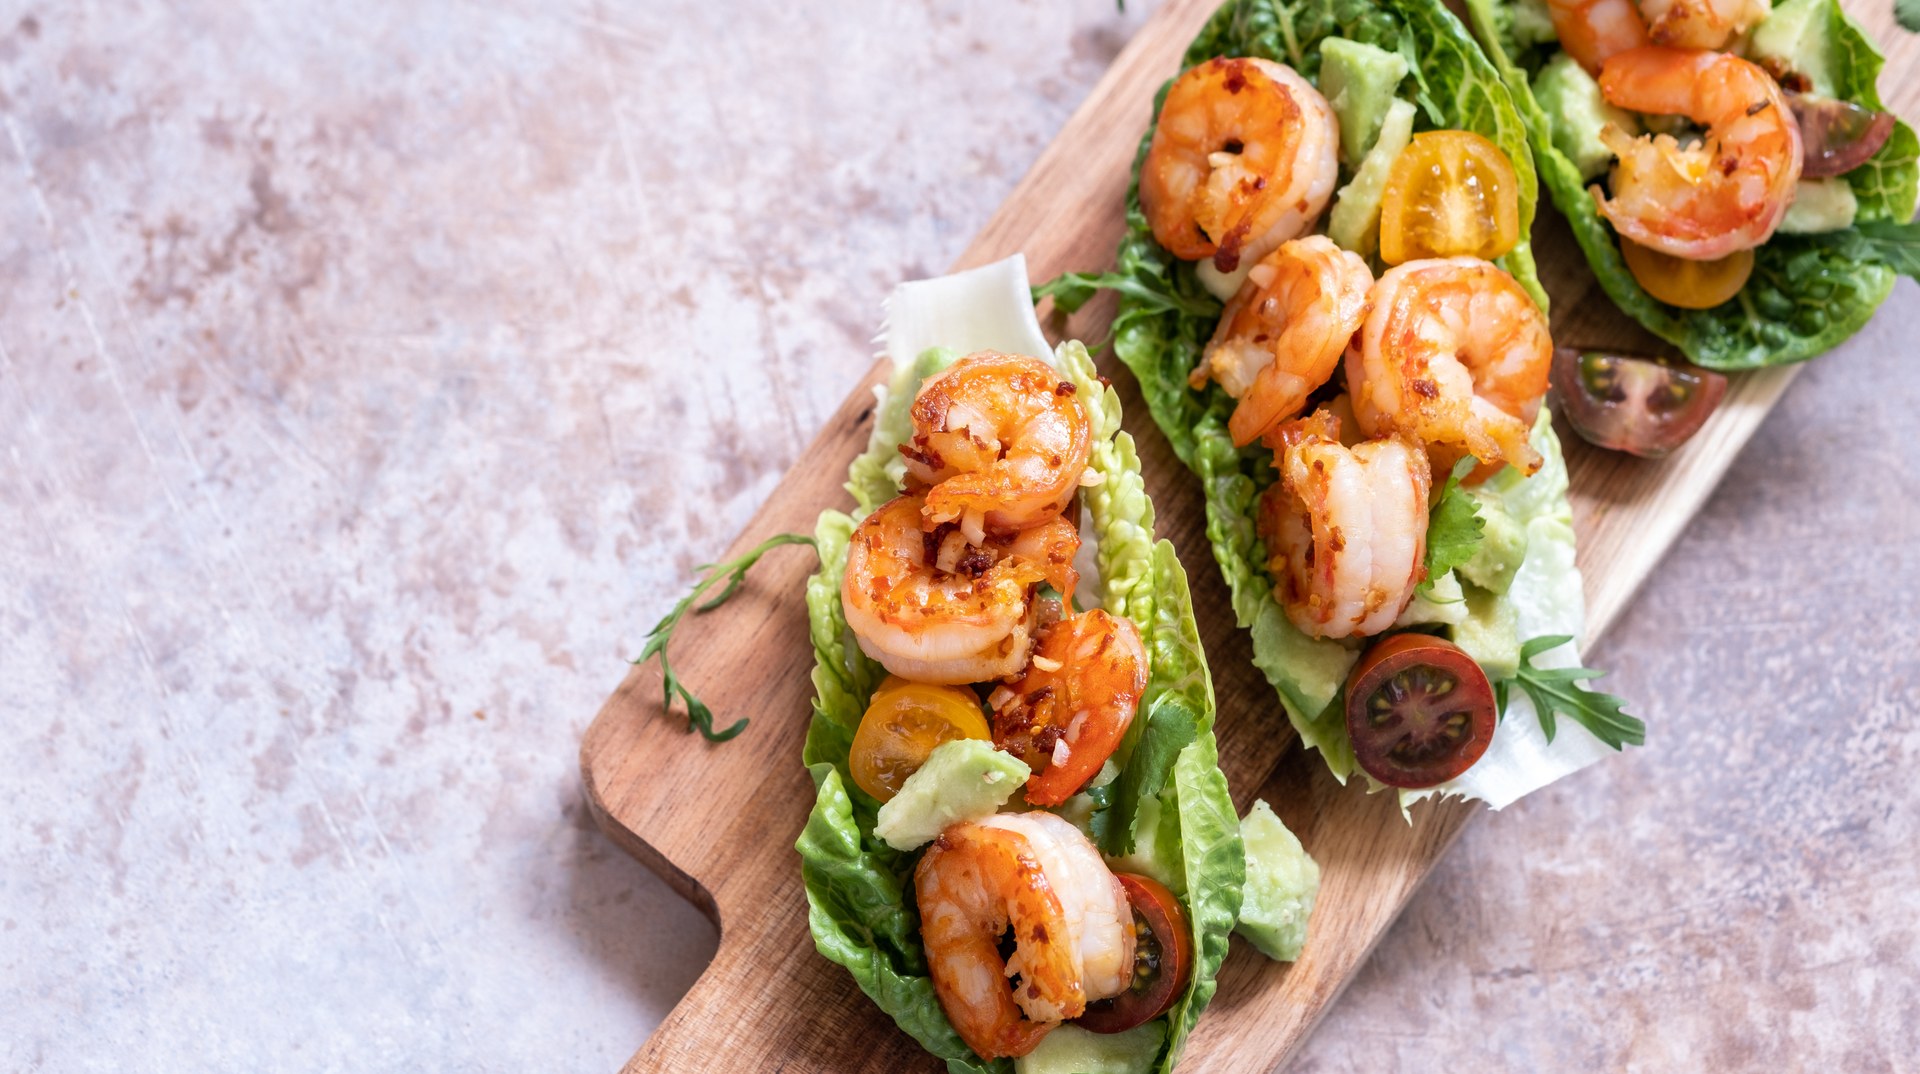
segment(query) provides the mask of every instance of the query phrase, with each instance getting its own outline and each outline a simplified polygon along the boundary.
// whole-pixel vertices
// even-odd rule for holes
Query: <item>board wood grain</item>
[[[799,761],[813,693],[802,582],[815,566],[809,549],[789,546],[771,552],[727,606],[682,622],[673,650],[677,671],[727,722],[744,715],[754,722],[737,740],[715,746],[688,732],[682,712],[663,713],[657,665],[632,669],[583,737],[580,758],[587,798],[602,829],[712,917],[721,935],[717,955],[700,980],[627,1064],[627,1071],[933,1071],[941,1067],[866,999],[845,972],[814,952],[794,844],[813,801],[814,787]],[[1172,540],[1186,565],[1218,695],[1221,763],[1242,813],[1256,797],[1267,798],[1322,866],[1322,887],[1305,953],[1296,964],[1271,963],[1237,938],[1220,974],[1221,989],[1190,1042],[1182,1071],[1272,1070],[1299,1046],[1479,806],[1458,801],[1421,804],[1408,825],[1390,797],[1339,786],[1296,741],[1271,689],[1256,670],[1206,543],[1200,490],[1151,423],[1131,376],[1104,354],[1099,362],[1119,388],[1158,515],[1158,535]],[[1023,251],[1033,278],[1108,267],[1121,232],[1128,170],[1154,95],[1218,0],[1169,0],[1139,33],[954,267],[967,268]],[[1657,463],[1590,449],[1564,430],[1592,643],[1618,615],[1792,380],[1795,369],[1737,375],[1722,407],[1688,446]],[[872,427],[872,389],[886,371],[876,363],[735,543],[729,557],[778,532],[810,532],[820,509],[852,506],[840,483]],[[1576,346],[1616,346],[1642,353],[1667,351],[1604,299],[1562,221],[1545,208],[1534,235],[1542,277],[1554,301],[1554,338]],[[1110,294],[1046,325],[1053,336],[1103,340],[1114,308]]]

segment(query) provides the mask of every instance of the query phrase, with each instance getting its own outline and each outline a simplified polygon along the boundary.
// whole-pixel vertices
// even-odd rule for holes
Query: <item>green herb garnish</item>
[[[1563,714],[1576,720],[1602,742],[1619,751],[1626,745],[1644,746],[1646,724],[1622,711],[1625,701],[1615,696],[1581,688],[1575,682],[1600,678],[1607,673],[1584,667],[1542,669],[1531,666],[1532,657],[1573,640],[1568,635],[1537,637],[1522,645],[1517,676],[1494,684],[1500,716],[1504,718],[1510,686],[1517,683],[1530,697],[1547,740],[1550,744],[1557,733],[1556,714]]]
[[[1436,579],[1473,559],[1483,538],[1485,522],[1478,516],[1478,500],[1459,487],[1460,480],[1478,465],[1478,460],[1470,454],[1457,462],[1444,485],[1431,513],[1426,538],[1427,547],[1424,562],[1427,577],[1416,590],[1423,597],[1430,593]]]
[[[1100,289],[1111,289],[1139,304],[1130,309],[1135,316],[1174,312],[1193,317],[1218,318],[1222,309],[1221,304],[1206,293],[1184,296],[1156,285],[1159,281],[1144,274],[1129,272],[1102,273],[1064,273],[1045,283],[1031,288],[1032,301],[1036,304],[1044,297],[1053,296],[1057,309],[1069,314],[1074,313]]]
[[[695,570],[711,572],[649,632],[642,653],[631,662],[637,665],[658,654],[664,681],[663,707],[669,710],[676,695],[683,699],[688,713],[689,733],[697,730],[710,742],[727,741],[742,732],[750,721],[744,718],[722,731],[713,731],[713,714],[710,708],[694,696],[676,676],[669,665],[666,649],[673,631],[682,617],[710,587],[725,575],[730,581],[721,593],[693,610],[706,612],[725,602],[738,590],[748,570],[768,551],[781,545],[804,544],[817,548],[814,537],[800,534],[787,533],[774,536],[730,563],[699,565]]]

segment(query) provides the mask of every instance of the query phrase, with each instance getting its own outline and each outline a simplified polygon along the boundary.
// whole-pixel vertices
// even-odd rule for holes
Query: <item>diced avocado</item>
[[[1246,857],[1246,877],[1237,931],[1270,958],[1282,961],[1295,961],[1303,948],[1320,881],[1320,869],[1264,800],[1258,800],[1240,826]]]
[[[1837,95],[1835,78],[1834,13],[1829,0],[1788,0],[1773,9],[1770,15],[1753,30],[1748,49],[1748,58],[1770,68],[1783,68],[1806,77],[1811,93],[1829,97]]]
[[[1397,53],[1342,38],[1329,36],[1320,43],[1322,61],[1318,89],[1331,105],[1339,122],[1342,152],[1349,163],[1362,160],[1375,143],[1394,97],[1396,89],[1409,72],[1406,59]]]
[[[1164,808],[1161,799],[1146,795],[1140,800],[1136,816],[1135,847],[1132,854],[1122,857],[1109,857],[1106,862],[1113,872],[1128,872],[1142,874],[1160,882],[1176,895],[1185,895],[1184,858],[1180,840],[1178,809]]]
[[[1467,614],[1459,581],[1453,571],[1449,571],[1436,578],[1426,592],[1422,593],[1417,590],[1414,598],[1395,622],[1395,627],[1402,627],[1433,623],[1456,624]]]
[[[1551,13],[1545,0],[1519,0],[1505,6],[1510,22],[1510,31],[1516,44],[1523,48],[1537,44],[1551,44],[1557,42],[1557,36],[1552,24]]]
[[[1033,1051],[1014,1060],[1015,1074],[1146,1074],[1153,1069],[1166,1034],[1165,1019],[1157,1019],[1118,1034],[1096,1034],[1072,1024],[1061,1024],[1050,1031]]]
[[[931,841],[951,824],[991,816],[1017,790],[1023,787],[1031,769],[1018,758],[995,749],[990,741],[965,739],[942,743],[934,749],[924,764],[905,781],[897,795],[879,808],[874,834],[898,850],[908,851]]]
[[[1475,490],[1474,494],[1483,525],[1482,538],[1472,559],[1456,569],[1464,580],[1496,594],[1507,592],[1526,555],[1528,540],[1526,528],[1511,516],[1498,494]]]
[[[1533,94],[1550,119],[1554,146],[1574,163],[1585,180],[1594,179],[1606,171],[1614,155],[1600,139],[1601,131],[1609,121],[1629,135],[1638,136],[1641,132],[1640,123],[1633,114],[1606,102],[1595,79],[1566,53],[1558,52],[1541,70],[1533,81]]]
[[[1521,642],[1518,631],[1518,618],[1515,606],[1501,596],[1475,585],[1464,586],[1467,615],[1453,626],[1453,641],[1482,667],[1489,679],[1495,681],[1514,677],[1517,673]]]
[[[1841,230],[1852,225],[1858,210],[1858,203],[1850,184],[1844,177],[1801,179],[1797,182],[1795,197],[1777,228],[1781,232],[1792,234],[1816,234]]]
[[[1328,222],[1328,237],[1341,247],[1370,258],[1376,245],[1380,210],[1393,164],[1410,141],[1417,108],[1405,100],[1394,99],[1388,109],[1377,139],[1365,157],[1351,182],[1338,191]]]

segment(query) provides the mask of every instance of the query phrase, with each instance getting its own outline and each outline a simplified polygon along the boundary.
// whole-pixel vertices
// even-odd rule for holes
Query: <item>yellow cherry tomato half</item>
[[[1741,289],[1752,273],[1755,261],[1752,249],[1741,250],[1717,260],[1699,261],[1677,257],[1633,242],[1621,237],[1621,249],[1629,270],[1644,289],[1659,301],[1685,309],[1709,309],[1728,301]]]
[[[891,800],[940,743],[962,739],[990,740],[991,732],[976,693],[965,687],[914,683],[892,675],[877,689],[856,733],[849,762],[852,778],[863,790],[882,803]]]
[[[1512,165],[1504,153],[1487,138],[1467,131],[1439,130],[1417,134],[1395,160],[1381,205],[1380,256],[1390,266],[1414,259],[1471,256],[1490,260],[1511,251],[1519,241],[1518,182]]]

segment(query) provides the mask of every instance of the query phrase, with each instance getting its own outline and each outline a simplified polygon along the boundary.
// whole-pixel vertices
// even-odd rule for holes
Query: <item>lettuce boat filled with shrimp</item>
[[[1920,138],[1884,109],[1875,85],[1885,60],[1865,31],[1833,0],[1789,0],[1772,9],[1765,0],[1466,0],[1477,31],[1522,109],[1542,178],[1606,292],[1621,309],[1702,366],[1725,371],[1801,361],[1827,351],[1860,329],[1889,294],[1898,273],[1920,273],[1920,229],[1911,224],[1920,183]]]
[[[1357,770],[1410,802],[1437,793],[1481,798],[1498,808],[1645,735],[1618,700],[1577,685],[1600,673],[1575,666],[1585,616],[1563,457],[1542,403],[1553,348],[1526,238],[1536,187],[1524,124],[1498,73],[1439,0],[1350,0],[1322,5],[1230,0],[1211,18],[1159,99],[1135,165],[1126,232],[1110,275],[1068,275],[1034,290],[1069,312],[1102,286],[1120,291],[1112,341],[1180,459],[1202,479],[1212,547],[1255,655],[1297,732],[1343,782]],[[1278,208],[1260,201],[1283,190]]]
[[[1049,349],[1027,302],[1024,260],[901,287],[889,302],[886,342],[897,372],[880,395],[870,446],[849,468],[855,512],[822,511],[815,536],[821,567],[807,584],[817,696],[803,758],[817,785],[817,802],[798,842],[814,943],[908,1033],[955,1071],[1171,1070],[1207,1001],[1236,922],[1269,952],[1297,957],[1318,872],[1263,804],[1241,826],[1216,761],[1213,693],[1183,571],[1169,542],[1157,541],[1132,438],[1119,430],[1119,401],[1077,341]]]

